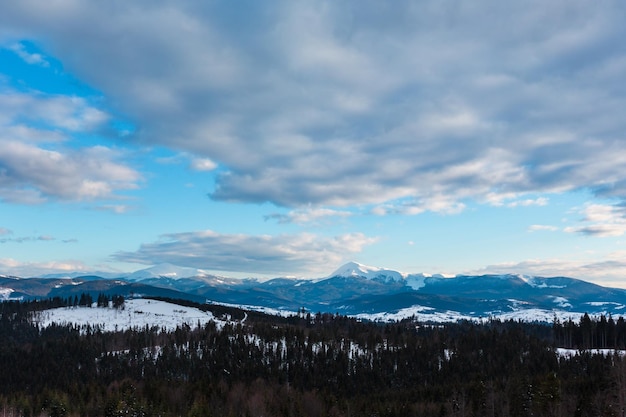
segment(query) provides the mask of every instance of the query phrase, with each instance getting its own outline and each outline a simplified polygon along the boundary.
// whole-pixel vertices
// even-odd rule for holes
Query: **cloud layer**
[[[326,237],[305,233],[294,235],[284,235],[272,236],[268,235],[254,236],[239,234],[222,234],[209,230],[196,232],[180,233],[164,235],[160,241],[142,245],[136,252],[119,252],[113,256],[118,261],[151,265],[161,263],[170,263],[199,269],[260,274],[291,275],[299,273],[305,274],[328,273],[329,265],[334,266],[349,259],[352,255],[361,251],[364,246],[374,243],[376,239],[367,237],[359,233],[349,234],[333,237]]]
[[[625,120],[626,96],[622,75],[626,72],[626,28],[623,24],[626,6],[617,0],[596,4],[566,1],[512,3],[474,2],[470,5],[439,1],[382,3],[375,1],[322,2],[293,1],[237,4],[236,13],[231,2],[41,2],[25,1],[4,4],[0,23],[7,38],[33,37],[82,79],[104,91],[114,105],[138,123],[137,138],[145,143],[163,145],[195,156],[192,166],[203,171],[222,166],[213,198],[220,200],[273,203],[290,207],[380,205],[378,213],[458,212],[466,199],[490,203],[532,194],[588,189],[604,196],[626,197]],[[71,184],[79,196],[112,192],[87,184]],[[42,184],[40,193],[62,194],[59,188]],[[35,182],[13,173],[5,182]],[[119,187],[136,180],[126,171]],[[67,161],[90,160],[86,154]]]
[[[582,260],[560,259],[556,258],[550,259],[536,259],[519,262],[515,262],[491,265],[479,270],[469,271],[466,273],[473,274],[521,274],[525,275],[549,277],[560,276],[572,277],[592,281],[600,285],[625,288],[624,277],[626,274],[626,261],[624,261],[626,252],[622,251],[619,251],[609,254],[605,260]]]

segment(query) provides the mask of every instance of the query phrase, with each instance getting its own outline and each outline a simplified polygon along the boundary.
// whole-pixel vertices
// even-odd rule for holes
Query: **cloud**
[[[20,43],[15,43],[8,48],[16,53],[19,57],[27,63],[33,65],[38,65],[44,67],[48,67],[49,63],[42,54],[29,52],[26,48],[24,44]]]
[[[212,171],[216,169],[217,168],[217,164],[213,161],[207,158],[195,158],[191,161],[190,166],[191,168],[196,171]]]
[[[136,171],[122,164],[115,162],[116,152],[108,148],[100,146],[75,150],[64,149],[60,151],[43,149],[37,146],[0,138],[0,198],[10,202],[34,204],[51,199],[70,200],[93,200],[113,197],[116,191],[136,188],[140,177]]]
[[[115,197],[118,191],[136,188],[141,178],[139,173],[130,167],[117,161],[121,156],[120,152],[104,146],[79,147],[72,143],[72,135],[92,132],[109,119],[106,114],[92,106],[83,98],[47,95],[35,92],[25,93],[0,89],[0,199],[9,202],[27,204],[38,204],[52,199],[70,201],[103,199]]]
[[[584,215],[581,222],[586,224],[582,226],[571,226],[564,229],[569,233],[578,233],[590,236],[602,237],[621,236],[626,232],[626,206],[622,205],[588,204],[581,210]]]
[[[112,256],[118,261],[151,265],[161,263],[166,263],[209,270],[247,272],[254,274],[267,274],[286,275],[318,273],[323,275],[328,272],[329,265],[337,265],[359,252],[366,246],[374,243],[376,239],[357,233],[348,234],[332,237],[325,237],[307,233],[274,236],[266,235],[255,236],[240,234],[222,234],[209,230],[196,232],[178,233],[163,235],[158,242],[142,244],[138,250],[133,252],[118,252]]]
[[[120,204],[104,204],[96,206],[91,209],[98,211],[109,212],[116,214],[125,214],[132,211],[136,209],[135,206]]]
[[[48,235],[41,235],[39,236],[26,236],[18,237],[0,238],[0,243],[19,243],[30,242],[45,241],[43,242],[55,241],[56,239],[55,237]],[[11,235],[13,232],[6,233],[2,233],[2,229],[0,229],[0,236],[5,235]]]
[[[0,258],[0,273],[13,276],[26,277],[35,277],[52,273],[60,273],[69,272],[86,271],[87,269],[82,262],[69,260],[65,261],[35,262],[24,262],[10,258]]]
[[[468,200],[486,202],[513,195],[515,205],[542,204],[541,196],[529,200],[523,196],[586,189],[604,196],[626,197],[624,146],[626,91],[622,86],[626,62],[623,45],[626,29],[621,18],[626,7],[618,1],[594,5],[569,1],[462,5],[433,1],[393,4],[357,0],[345,2],[276,1],[271,4],[248,2],[233,15],[230,2],[120,3],[115,8],[100,2],[39,3],[31,0],[4,4],[0,24],[12,37],[36,39],[71,72],[100,90],[137,124],[136,141],[169,147],[222,166],[212,198],[225,201],[270,202],[287,207],[377,205],[379,213],[459,212]]]
[[[429,211],[445,215],[457,214],[465,210],[466,206],[465,204],[455,200],[453,196],[445,195],[433,195],[426,198],[420,199],[401,199],[396,201],[392,201],[372,208],[371,213],[375,215],[382,216],[392,214],[417,215],[424,212]]]
[[[536,225],[532,225],[527,229],[531,232],[540,231],[555,231],[559,230],[559,228],[554,226],[548,225],[540,225],[534,224]]]
[[[109,119],[108,114],[91,105],[85,98],[60,95],[49,95],[38,92],[19,92],[4,88],[0,84],[0,125],[14,135],[21,134],[19,138],[23,140],[38,141],[38,136],[43,136],[45,141],[50,141],[51,134],[56,134],[56,138],[62,138],[59,133],[79,132],[90,131],[100,126]]]
[[[494,201],[494,205],[499,206],[504,205],[511,208],[519,207],[540,206],[546,206],[550,200],[546,197],[540,197],[533,199],[525,199],[512,201],[505,203],[502,200],[506,198],[506,196],[500,196],[504,198],[498,198]]]
[[[14,233],[9,229],[0,227],[0,236],[12,235],[10,234]]]
[[[626,288],[626,280],[623,279],[626,275],[626,261],[624,261],[626,253],[623,250],[609,254],[605,259],[593,260],[576,260],[576,261],[565,259],[535,259],[518,262],[505,263],[490,265],[482,269],[466,272],[469,274],[517,274],[548,277],[563,276],[581,279],[593,282],[600,285],[624,288]]]
[[[293,223],[298,224],[303,224],[317,222],[323,219],[340,217],[341,218],[349,217],[353,215],[353,213],[346,211],[336,210],[325,208],[306,208],[308,209],[293,210],[286,214],[275,213],[265,216],[265,220],[275,220],[280,224],[289,224]]]

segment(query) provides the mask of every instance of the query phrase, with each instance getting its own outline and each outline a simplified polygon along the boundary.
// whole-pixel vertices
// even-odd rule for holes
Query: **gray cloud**
[[[622,78],[626,70],[624,4],[614,0],[597,5],[566,1],[519,3],[473,2],[471,6],[435,1],[385,4],[376,1],[247,3],[232,13],[230,2],[173,2],[63,3],[24,1],[5,4],[0,22],[9,36],[33,38],[81,79],[101,89],[112,102],[138,124],[137,140],[164,145],[218,164],[226,170],[218,176],[214,199],[249,202],[270,202],[291,207],[381,204],[380,212],[459,211],[466,198],[488,203],[530,194],[589,189],[603,195],[626,197],[624,147],[626,92]]]
[[[118,261],[151,265],[165,262],[183,266],[210,270],[246,272],[260,274],[291,275],[305,273],[329,273],[329,265],[335,266],[345,261],[364,247],[375,242],[376,238],[371,238],[359,233],[348,234],[334,237],[325,237],[303,233],[295,235],[287,235],[271,236],[267,235],[255,236],[239,234],[222,234],[209,230],[208,231],[168,234],[163,236],[159,242],[142,244],[138,250],[133,252],[118,252],[112,256]]]

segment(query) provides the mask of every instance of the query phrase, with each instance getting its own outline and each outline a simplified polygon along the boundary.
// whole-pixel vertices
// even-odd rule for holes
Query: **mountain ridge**
[[[276,278],[267,280],[227,278],[208,274],[204,271],[167,264],[112,279],[88,275],[72,278],[27,278],[21,279],[0,277],[0,300],[77,296],[80,292],[116,294],[132,297],[143,296],[158,296],[186,299],[198,302],[222,303],[289,312],[300,311],[303,307],[306,311],[337,313],[362,317],[385,317],[397,319],[419,311],[420,317],[434,319],[440,317],[474,318],[493,316],[522,316],[528,311],[528,319],[532,321],[532,310],[544,320],[552,314],[599,314],[626,315],[626,290],[606,287],[569,277],[538,277],[514,274],[458,275],[452,278],[440,275],[408,274],[388,269],[368,266],[355,262],[349,262],[336,269],[331,275],[316,279]]]

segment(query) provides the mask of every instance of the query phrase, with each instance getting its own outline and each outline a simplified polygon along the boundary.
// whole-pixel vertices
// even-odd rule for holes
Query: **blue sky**
[[[120,1],[98,2],[59,0],[44,2],[3,2],[0,18],[0,273],[23,276],[70,271],[132,271],[165,262],[237,277],[324,276],[349,260],[414,273],[516,273],[549,276],[565,275],[626,288],[626,82],[626,6],[621,2],[536,1],[524,2],[372,1]]]

